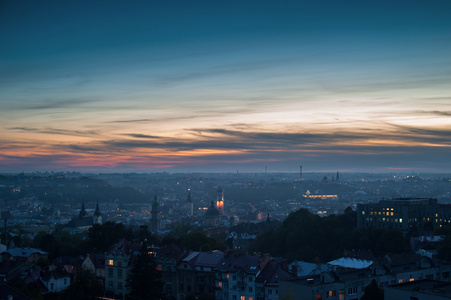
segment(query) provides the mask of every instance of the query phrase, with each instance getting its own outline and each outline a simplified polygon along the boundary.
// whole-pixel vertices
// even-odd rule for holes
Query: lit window
[[[113,260],[108,260],[108,265],[113,266]]]
[[[245,296],[241,296],[240,299],[241,300],[245,300]]]
[[[400,218],[399,221],[399,223],[402,223],[402,218]]]
[[[162,271],[162,265],[158,265],[157,268],[158,271]]]
[[[410,280],[411,282],[415,280],[414,278],[410,278]]]
[[[222,288],[222,282],[218,282],[218,287],[221,288]]]
[[[365,215],[365,211],[362,211],[362,215]]]
[[[392,211],[390,215],[393,216],[394,216],[394,213]]]
[[[344,300],[344,294],[340,294],[339,296],[339,300]]]

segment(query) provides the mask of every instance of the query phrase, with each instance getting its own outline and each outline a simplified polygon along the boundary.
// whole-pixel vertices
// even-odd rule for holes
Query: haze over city
[[[3,1],[0,5],[0,170],[4,172],[56,171],[107,172],[262,172],[266,166],[269,172],[297,172],[301,163],[307,171],[366,171],[370,172],[409,171],[446,173],[451,171],[450,149],[451,117],[451,1],[133,1]]]

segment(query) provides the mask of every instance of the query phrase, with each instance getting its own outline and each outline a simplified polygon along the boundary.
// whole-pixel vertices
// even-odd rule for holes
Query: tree
[[[369,285],[365,287],[364,291],[364,295],[362,296],[361,300],[384,300],[384,293],[383,289],[379,288],[377,281],[374,279],[373,278]]]
[[[141,300],[150,299],[148,300],[159,299],[163,296],[162,291],[163,284],[161,281],[161,274],[157,269],[157,265],[155,256],[149,253],[149,248],[146,242],[144,241],[134,261],[133,266],[129,272],[126,281],[126,286],[130,291],[129,295],[131,299]]]
[[[104,288],[102,283],[96,278],[95,274],[90,271],[85,269],[80,272],[77,276],[75,280],[65,291],[66,297],[65,299],[70,300],[82,299],[87,300],[99,299],[103,294]]]
[[[121,223],[117,223],[109,221],[104,224],[94,224],[88,231],[88,236],[87,241],[91,251],[98,252],[106,252],[110,246],[116,243],[122,239],[126,237],[126,230],[125,226]]]

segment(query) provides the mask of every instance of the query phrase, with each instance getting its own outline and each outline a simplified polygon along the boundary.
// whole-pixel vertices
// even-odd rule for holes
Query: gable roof
[[[256,280],[258,282],[264,282],[264,284],[275,284],[279,282],[279,280],[287,280],[295,278],[296,276],[283,269],[281,264],[275,261],[269,261],[260,273]]]
[[[225,272],[236,272],[240,269],[249,274],[257,274],[260,269],[260,262],[262,261],[262,257],[258,256],[241,253],[230,253],[225,256],[217,266],[216,269]]]
[[[11,255],[13,257],[18,257],[27,258],[33,254],[47,255],[49,253],[38,249],[30,248],[13,248],[5,251],[3,253]]]

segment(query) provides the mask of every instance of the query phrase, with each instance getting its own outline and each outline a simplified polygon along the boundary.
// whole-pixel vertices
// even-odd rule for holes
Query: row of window
[[[119,290],[122,290],[124,286],[123,283],[124,282],[117,282],[117,286],[115,287]],[[108,286],[111,291],[113,288],[113,283],[114,285],[113,281],[108,281]]]
[[[123,277],[123,269],[117,269],[116,274],[118,279],[122,279]],[[110,277],[114,277],[114,268],[108,268],[108,276]]]

